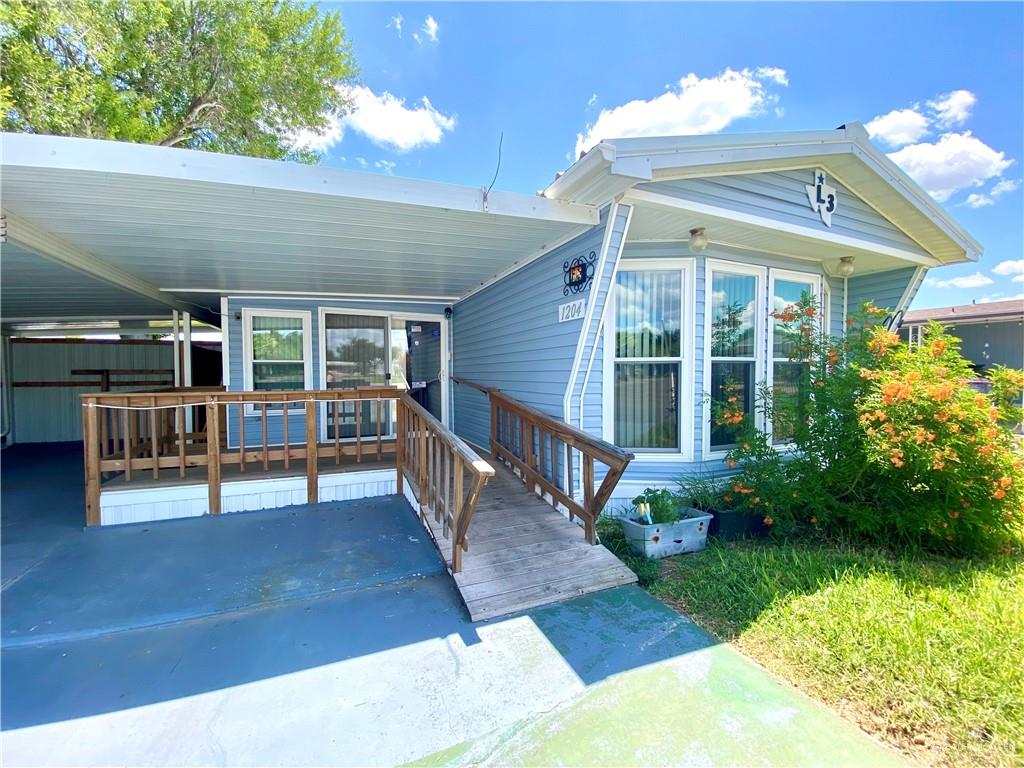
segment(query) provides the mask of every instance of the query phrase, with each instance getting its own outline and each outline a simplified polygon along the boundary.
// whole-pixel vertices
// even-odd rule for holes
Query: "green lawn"
[[[950,559],[924,554],[896,554],[819,540],[765,541],[719,544],[712,541],[705,552],[654,563],[627,556],[616,524],[602,526],[602,540],[634,567],[649,590],[776,673],[923,763],[958,766],[1024,766],[1024,558],[1019,555],[982,562]]]

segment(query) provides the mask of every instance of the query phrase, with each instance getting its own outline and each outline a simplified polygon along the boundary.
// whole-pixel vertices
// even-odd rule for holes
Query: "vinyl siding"
[[[286,310],[310,313],[311,337],[311,388],[318,389],[321,381],[319,307],[349,310],[356,314],[360,311],[442,315],[446,305],[437,303],[355,302],[312,297],[300,300],[233,297],[227,301],[228,314],[224,321],[224,329],[228,339],[227,350],[230,391],[244,391],[244,360],[241,311],[245,309],[256,310]],[[305,440],[305,419],[302,407],[289,408],[288,430],[289,442],[299,442]],[[246,446],[261,444],[260,417],[254,415],[245,418]],[[283,417],[279,415],[268,415],[268,443],[279,445],[283,442]],[[237,408],[228,408],[228,446],[238,447],[237,421]]]
[[[851,315],[859,310],[864,302],[870,301],[876,306],[892,311],[896,309],[900,300],[914,276],[917,267],[908,267],[899,269],[851,277],[848,281],[848,311]]]
[[[37,343],[19,340],[11,343],[11,380],[16,381],[96,380],[94,376],[71,376],[72,369],[173,369],[172,344],[155,344],[65,343]],[[80,395],[99,390],[95,385],[81,387],[57,388],[12,387],[14,440],[20,443],[80,441],[82,437]],[[111,391],[122,391],[126,388],[114,386]],[[137,377],[155,380],[156,377]],[[136,385],[128,389],[141,389]]]
[[[834,178],[829,177],[827,182],[838,189],[838,212],[833,216],[831,228],[826,227],[817,212],[810,208],[805,187],[811,182],[814,168],[800,170],[746,174],[657,182],[638,185],[639,189],[748,214],[770,218],[783,223],[803,226],[861,239],[875,244],[898,248],[926,256],[927,252],[913,240]]]
[[[563,264],[576,257],[600,252],[610,211],[606,209],[602,214],[600,224],[455,305],[453,309],[453,370],[455,375],[491,387],[502,389],[506,394],[558,419],[564,419],[564,399],[583,323],[582,319],[558,323],[558,305],[583,297],[591,302],[595,289],[593,285],[583,295],[563,295]],[[454,424],[456,432],[466,440],[484,447],[489,445],[490,413],[486,396],[466,386],[454,385]]]

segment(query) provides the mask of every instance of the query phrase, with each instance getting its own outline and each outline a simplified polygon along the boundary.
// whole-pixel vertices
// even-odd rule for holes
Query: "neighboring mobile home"
[[[151,401],[88,401],[87,408],[114,410],[88,425],[107,483],[94,485],[90,523],[113,523],[395,492],[394,464],[418,449],[406,420],[428,414],[446,429],[486,453],[501,443],[507,460],[519,458],[551,500],[592,510],[629,499],[646,485],[668,485],[685,472],[720,471],[730,436],[711,426],[707,396],[728,379],[740,381],[747,409],[755,409],[755,383],[785,378],[789,364],[774,346],[771,311],[809,292],[820,298],[829,330],[841,335],[847,315],[868,299],[896,314],[906,310],[928,269],[978,259],[982,248],[930,196],[871,144],[861,124],[825,131],[610,140],[592,148],[536,197],[269,161],[148,146],[32,135],[3,135],[3,208],[6,218],[2,293],[5,334],[26,320],[193,316],[223,328],[223,393],[155,396]],[[291,469],[305,451],[368,462],[358,473]],[[206,439],[222,446],[216,457],[190,458]],[[712,332],[723,321],[740,329],[727,344]],[[137,467],[145,467],[145,488],[120,482]],[[403,406],[379,388],[396,388],[417,405]],[[284,404],[273,392],[308,393]],[[547,440],[533,429],[544,415]],[[45,279],[60,290],[40,290]]]
[[[1011,299],[984,303],[913,310],[904,314],[900,334],[904,340],[915,343],[922,338],[928,323],[934,321],[944,325],[950,333],[961,340],[961,352],[973,365],[978,372],[982,373],[994,366],[1001,365],[1017,369],[1024,368],[1024,299]]]

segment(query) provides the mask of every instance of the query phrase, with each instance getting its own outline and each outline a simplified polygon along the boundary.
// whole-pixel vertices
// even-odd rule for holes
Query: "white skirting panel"
[[[136,523],[205,515],[209,510],[207,485],[203,484],[182,486],[152,487],[133,489],[101,490],[100,501],[101,525]],[[307,503],[305,476],[229,481],[221,485],[221,513],[261,510]],[[318,494],[320,502],[341,501],[396,494],[396,474],[394,469],[322,474],[318,477]]]

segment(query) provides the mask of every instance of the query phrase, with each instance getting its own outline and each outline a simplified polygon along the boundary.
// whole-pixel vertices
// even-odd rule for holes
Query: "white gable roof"
[[[930,253],[940,264],[978,259],[983,247],[968,233],[931,196],[870,142],[866,129],[856,122],[831,131],[792,132],[614,139],[598,143],[542,192],[548,198],[588,205],[600,205],[642,182],[804,168],[822,167]]]

